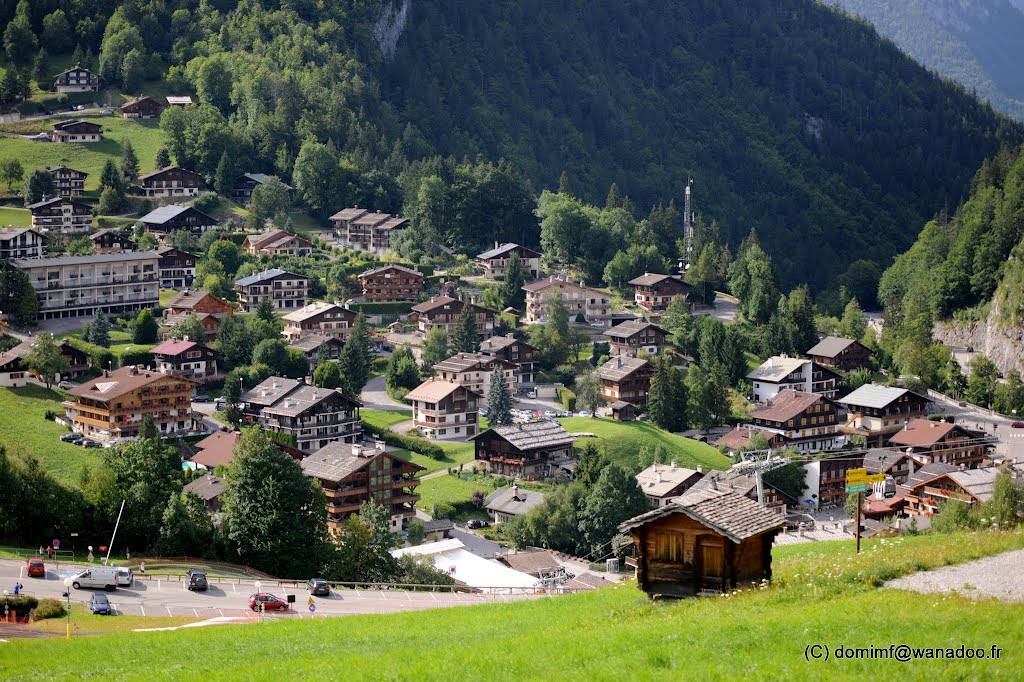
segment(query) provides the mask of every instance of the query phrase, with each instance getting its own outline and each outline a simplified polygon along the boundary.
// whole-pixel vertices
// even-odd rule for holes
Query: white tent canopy
[[[452,576],[457,582],[486,591],[513,591],[517,589],[532,588],[538,584],[537,578],[512,569],[496,561],[485,559],[466,550],[459,539],[447,539],[436,542],[393,550],[392,555],[398,557],[409,555],[424,556],[432,558],[435,568]]]

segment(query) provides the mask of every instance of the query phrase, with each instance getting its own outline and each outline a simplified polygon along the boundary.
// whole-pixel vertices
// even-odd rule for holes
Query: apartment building
[[[357,317],[356,313],[338,304],[323,302],[314,302],[306,305],[300,309],[287,314],[283,318],[285,326],[281,334],[290,342],[315,334],[321,334],[344,340],[351,333],[351,329]]]
[[[463,440],[474,437],[478,432],[478,414],[479,406],[484,397],[480,394],[457,383],[435,379],[429,379],[406,395],[406,400],[413,404],[413,425],[421,435],[427,438],[445,440]]]
[[[833,401],[821,395],[786,389],[778,393],[765,403],[757,407],[750,415],[751,422],[757,428],[782,435],[788,446],[804,451],[815,451],[837,449],[845,444],[846,438],[840,431],[839,408]]]
[[[11,262],[27,274],[39,301],[39,320],[77,317],[90,317],[100,311],[110,315],[136,313],[143,308],[153,308],[159,306],[158,254],[150,251],[47,258],[16,259]]]
[[[262,299],[270,300],[276,310],[298,310],[307,304],[309,280],[306,276],[274,268],[237,280],[235,286],[242,312],[254,312]]]
[[[536,353],[537,349],[524,341],[520,340],[510,334],[505,336],[493,336],[481,342],[480,353],[501,359],[516,364],[515,378],[517,387],[521,389],[534,384],[537,371]]]
[[[183,289],[192,285],[196,275],[197,256],[193,254],[168,246],[156,248],[159,259],[159,275],[161,288],[174,289]]]
[[[491,278],[502,277],[507,273],[508,267],[513,255],[518,255],[523,273],[529,279],[537,279],[540,275],[540,267],[541,253],[523,246],[513,243],[506,243],[502,244],[495,242],[494,248],[477,255],[476,260],[484,269],[484,275]]]
[[[942,421],[916,418],[908,421],[902,429],[891,436],[889,440],[890,445],[911,456],[917,466],[921,466],[938,462],[969,469],[974,469],[980,466],[994,448],[994,438],[987,437],[985,433],[967,429],[962,426]]]
[[[512,362],[481,353],[465,353],[461,352],[433,366],[436,378],[445,381],[452,381],[483,395],[488,397],[491,384],[491,374],[495,368],[500,368],[505,376],[510,393],[515,393],[516,387],[516,375],[517,365]]]
[[[458,319],[462,312],[464,305],[470,305],[475,313],[478,334],[482,340],[490,338],[493,334],[496,311],[447,296],[439,296],[413,306],[410,318],[417,323],[417,332],[424,337],[431,328],[438,327],[442,329],[452,338],[455,332]]]
[[[75,64],[72,68],[63,71],[57,74],[54,79],[54,90],[59,93],[70,93],[95,92],[99,90],[100,84],[100,78],[90,70],[83,67],[79,64]]]
[[[148,370],[141,366],[129,366],[106,372],[101,376],[68,390],[71,399],[63,403],[74,431],[103,442],[124,438],[138,437],[144,417],[151,416],[160,434],[169,435],[193,430],[193,415],[191,405],[194,382],[184,377],[170,373]]]
[[[531,324],[542,322],[547,319],[546,303],[553,296],[558,296],[569,311],[570,320],[575,321],[581,318],[588,323],[605,323],[611,315],[611,298],[609,294],[587,287],[582,282],[577,284],[552,276],[551,277],[526,284],[522,287],[526,294],[526,309],[524,321]]]
[[[343,395],[340,390],[313,387],[296,380],[280,377],[270,377],[241,397],[242,409],[249,422],[258,422],[264,429],[294,436],[296,440],[296,447],[303,452],[311,454],[333,442],[357,443],[362,439],[362,426],[359,414],[359,403]]]
[[[749,373],[746,378],[752,381],[752,398],[754,403],[766,403],[781,391],[788,389],[808,393],[816,393],[832,399],[837,397],[839,383],[841,379],[837,373],[810,360],[781,355],[769,358],[756,369]]]
[[[0,260],[7,260],[31,258],[43,258],[46,254],[46,238],[37,230],[30,228],[0,228]]]
[[[681,276],[656,273],[647,273],[628,282],[634,289],[634,300],[636,305],[649,312],[662,312],[666,310],[674,298],[678,296],[689,298],[693,290],[691,285],[685,282]]]
[[[170,166],[139,177],[139,182],[146,197],[153,197],[177,198],[198,196],[203,185],[201,175],[178,166]]]
[[[865,384],[846,396],[836,401],[847,408],[847,420],[842,429],[848,436],[862,436],[869,447],[885,447],[892,436],[901,431],[909,421],[926,417],[930,400],[926,397],[904,388]]]
[[[609,360],[596,371],[602,386],[602,394],[608,403],[622,401],[640,406],[646,405],[653,371],[651,364],[647,360],[623,355],[619,355]]]
[[[45,232],[72,233],[88,231],[91,227],[92,221],[92,207],[85,203],[75,199],[58,197],[50,197],[28,206],[31,213],[31,225],[33,229]]]
[[[414,301],[418,299],[422,292],[424,280],[423,274],[415,270],[394,264],[389,264],[362,272],[357,276],[362,290],[362,297],[367,303]]]
[[[301,465],[305,475],[318,481],[327,499],[328,529],[333,535],[339,533],[346,519],[358,513],[364,502],[371,501],[388,509],[390,531],[397,533],[408,529],[409,520],[415,517],[415,506],[421,497],[415,491],[421,480],[416,476],[424,467],[400,458],[386,451],[383,443],[366,444],[333,442],[302,460]]]
[[[669,332],[665,329],[655,324],[641,320],[634,320],[621,323],[604,332],[609,341],[609,351],[611,356],[622,355],[636,356],[641,350],[649,355],[655,355],[663,351],[666,345],[666,339]]]
[[[409,220],[400,216],[383,213],[379,211],[373,212],[358,208],[343,209],[330,217],[339,244],[344,247],[383,255],[391,250],[396,235],[409,226]]]
[[[285,256],[294,256],[305,257],[313,254],[313,246],[312,242],[297,235],[283,230],[272,230],[259,235],[251,235],[246,237],[242,245],[243,249],[250,255]]]
[[[84,184],[87,177],[88,173],[62,165],[54,167],[46,167],[54,181],[58,196],[72,197],[81,196],[84,192]]]

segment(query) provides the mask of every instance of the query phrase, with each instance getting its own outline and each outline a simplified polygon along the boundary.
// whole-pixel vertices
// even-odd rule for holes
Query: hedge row
[[[414,436],[400,434],[368,424],[363,421],[364,432],[382,440],[389,445],[409,450],[436,460],[445,460],[445,452],[441,447],[422,438]]]
[[[575,412],[577,400],[576,396],[570,389],[563,387],[557,388],[557,397],[560,404],[566,411]]]

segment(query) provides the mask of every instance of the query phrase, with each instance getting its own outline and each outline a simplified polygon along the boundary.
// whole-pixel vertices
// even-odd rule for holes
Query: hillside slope
[[[119,680],[205,679],[483,680],[760,679],[859,679],[877,673],[880,665],[898,665],[900,680],[985,679],[1014,676],[1024,663],[1024,634],[1018,625],[1024,618],[1024,605],[877,589],[884,581],[927,568],[958,563],[1020,546],[1024,539],[1019,531],[865,541],[865,551],[855,558],[851,542],[832,542],[775,549],[776,585],[719,598],[650,603],[632,582],[587,594],[508,604],[450,608],[387,616],[369,616],[188,629],[175,632],[130,633],[47,641],[22,641],[0,645],[0,676],[7,680],[64,678],[72,665],[76,677],[108,676],[113,664]],[[999,659],[892,662],[875,660],[805,660],[805,649],[812,644],[855,647],[957,647],[1002,648]]]
[[[898,46],[924,65],[977,91],[979,96],[990,101],[995,108],[1020,120],[1024,120],[1024,71],[1019,67],[1024,59],[1024,11],[1007,0],[902,0],[896,3],[885,0],[838,0],[845,9],[870,21],[880,33],[892,39]]]
[[[445,154],[502,156],[522,166],[540,185],[553,186],[564,169],[574,192],[598,201],[613,181],[641,206],[680,195],[687,176],[696,176],[696,210],[721,221],[734,244],[754,226],[779,264],[786,284],[805,281],[819,287],[859,257],[883,263],[910,244],[920,224],[945,204],[957,204],[974,169],[1004,141],[1021,139],[1021,126],[1000,122],[990,109],[950,83],[941,82],[863,24],[834,9],[808,0],[656,0],[638,5],[528,0],[466,5],[414,0],[393,58],[381,68],[384,95]]]

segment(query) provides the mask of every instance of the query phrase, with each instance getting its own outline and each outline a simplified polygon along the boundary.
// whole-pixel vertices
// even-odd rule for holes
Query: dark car
[[[322,579],[311,579],[307,581],[307,589],[311,595],[318,596],[329,596],[331,592],[330,587],[326,580]]]
[[[484,528],[489,526],[488,522],[478,519],[470,519],[466,524],[466,529],[475,529]]]
[[[71,442],[76,441],[82,438],[78,433],[70,433],[64,434],[59,437],[62,442]]]
[[[249,601],[249,607],[254,611],[259,610],[261,605],[264,611],[277,610],[286,611],[289,607],[287,602],[271,594],[261,592],[250,596]]]
[[[45,577],[45,565],[42,559],[36,558],[29,558],[27,562],[27,567],[26,572],[29,577]]]
[[[102,448],[103,446],[99,442],[87,439],[83,441],[82,440],[81,445],[86,448]]]
[[[199,591],[206,591],[208,588],[208,581],[205,571],[196,569],[190,569],[187,574],[187,589],[190,591],[198,590]]]
[[[206,403],[211,402],[211,397],[207,395],[196,395],[192,400],[192,402],[197,403]]]
[[[111,605],[106,595],[101,593],[94,593],[91,597],[89,604],[89,611],[94,614],[111,615],[113,612]]]

